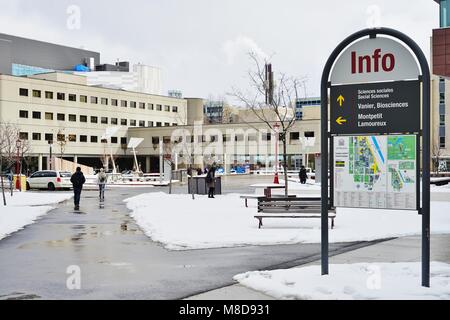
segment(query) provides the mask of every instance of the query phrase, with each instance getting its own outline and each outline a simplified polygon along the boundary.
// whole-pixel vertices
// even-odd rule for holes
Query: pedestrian
[[[303,166],[301,166],[301,168],[299,172],[299,177],[301,185],[302,184],[306,184],[307,178],[307,172],[305,167]]]
[[[190,166],[187,170],[187,174],[188,176],[192,176],[192,169]]]
[[[100,171],[97,176],[97,181],[99,188],[99,195],[100,201],[104,201],[104,193],[107,180],[107,176],[104,169],[102,168],[101,167]]]
[[[203,175],[203,172],[201,168],[197,168],[197,176],[199,176]]]
[[[215,189],[215,177],[216,167],[214,163],[209,170],[206,177],[206,181],[208,189],[208,198],[216,198],[214,197]]]
[[[86,181],[86,180],[82,172],[80,167],[76,167],[76,172],[72,175],[71,180],[72,186],[73,184],[74,196],[74,200],[75,210],[79,210],[80,199],[81,193],[83,186]]]

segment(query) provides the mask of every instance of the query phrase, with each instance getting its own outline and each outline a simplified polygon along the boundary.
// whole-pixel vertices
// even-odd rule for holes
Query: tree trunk
[[[172,194],[172,181],[173,173],[172,166],[170,172],[169,187],[169,194]]]
[[[191,172],[190,185],[191,192],[192,196],[192,200],[195,200],[194,183],[193,175],[193,171],[192,164],[190,164],[190,168],[189,166]]]
[[[283,145],[283,167],[284,171],[285,189],[285,194],[286,198],[287,198],[289,194],[288,187],[288,182],[287,163],[287,144],[286,137],[284,137],[283,141],[282,139]]]

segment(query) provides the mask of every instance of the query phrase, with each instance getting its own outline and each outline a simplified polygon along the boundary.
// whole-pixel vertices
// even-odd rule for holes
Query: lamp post
[[[279,131],[280,125],[277,123],[276,122],[274,126],[275,136],[275,171],[274,184],[279,184],[278,169],[278,157],[279,139]]]
[[[52,170],[52,153],[53,141],[51,140],[48,141],[49,147],[49,154],[48,169],[51,170]]]
[[[20,171],[19,173],[20,167],[20,163],[19,165],[20,159],[20,155],[21,141],[19,138],[16,142],[17,155],[16,160],[16,188],[17,190],[21,190],[20,175]]]

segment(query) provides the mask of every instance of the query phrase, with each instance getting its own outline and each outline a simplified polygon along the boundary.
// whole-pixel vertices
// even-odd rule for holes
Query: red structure
[[[278,168],[279,162],[278,156],[279,138],[279,130],[280,126],[277,122],[274,126],[275,134],[275,171],[274,184],[279,184]]]

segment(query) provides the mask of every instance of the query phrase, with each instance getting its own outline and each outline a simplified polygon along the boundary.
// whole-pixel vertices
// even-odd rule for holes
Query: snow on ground
[[[258,223],[254,216],[257,212],[256,207],[256,200],[249,200],[249,208],[245,208],[244,201],[236,194],[220,195],[213,199],[197,195],[195,200],[191,200],[191,195],[169,195],[163,192],[144,194],[125,200],[132,216],[145,233],[155,241],[160,242],[168,249],[177,250],[230,247],[249,245],[264,245],[310,243],[320,243],[320,219],[263,219],[264,227],[258,230]],[[371,241],[372,240],[421,234],[421,217],[416,212],[384,210],[352,209],[338,209],[334,229],[329,232],[331,242]],[[450,202],[431,202],[431,229],[433,233],[450,234]]]
[[[249,272],[235,276],[234,279],[243,285],[278,299],[349,300],[374,299],[384,299],[388,300],[397,299],[407,300],[430,299],[439,299],[446,300],[450,299],[450,265],[434,261],[431,265],[431,273],[430,288],[421,287],[421,263],[367,263],[330,265],[330,275],[321,277],[320,266],[312,266],[283,270]]]
[[[7,200],[7,207],[3,206],[3,200],[0,195],[0,240],[13,233],[24,228],[27,225],[34,223],[37,219],[53,209],[56,204],[72,198],[72,193],[59,193],[55,192],[51,193],[47,193],[41,192],[37,193],[31,192],[15,192],[12,198],[9,193],[6,198]]]

